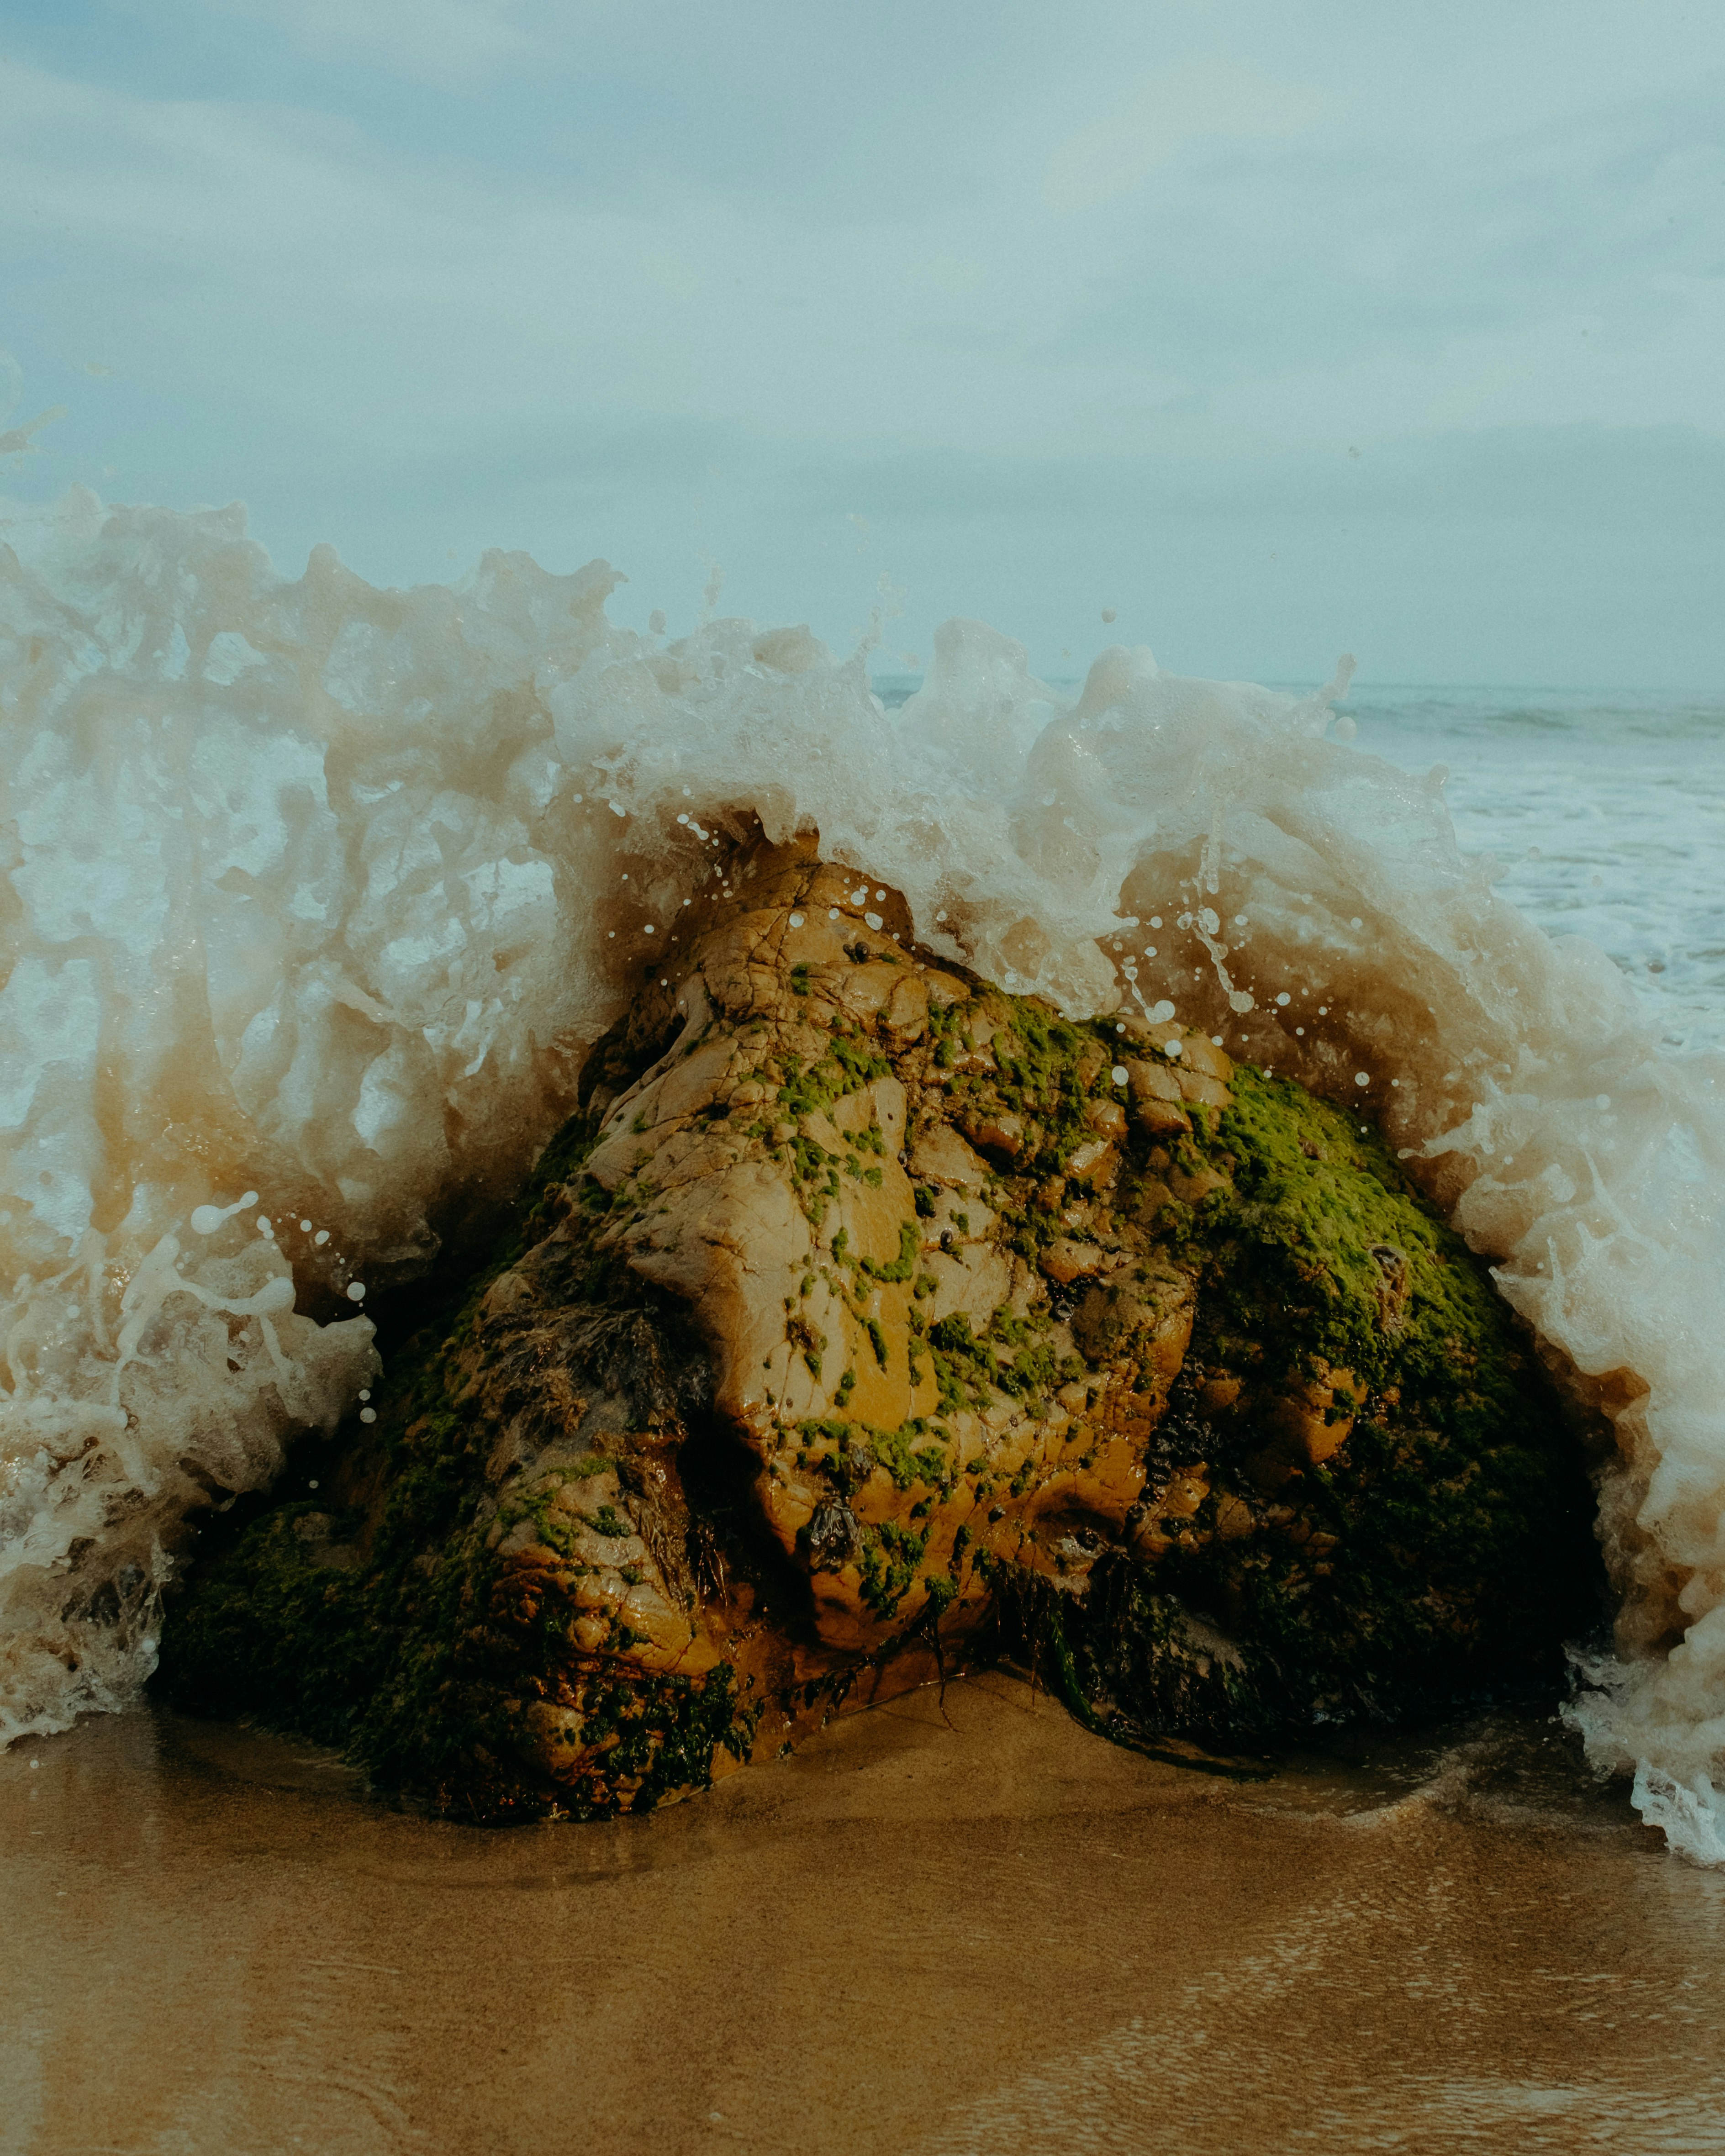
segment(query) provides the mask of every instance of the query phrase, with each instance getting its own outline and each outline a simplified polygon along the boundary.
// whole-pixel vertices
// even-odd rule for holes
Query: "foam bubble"
[[[259,1193],[249,1190],[238,1200],[224,1208],[205,1203],[197,1206],[190,1214],[190,1224],[194,1231],[203,1236],[213,1235],[226,1221],[259,1203]]]

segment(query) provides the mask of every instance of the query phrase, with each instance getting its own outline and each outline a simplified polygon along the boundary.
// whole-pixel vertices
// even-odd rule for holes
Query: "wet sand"
[[[1237,1784],[1117,1751],[1012,1678],[994,1675],[911,1697],[649,1820],[484,1833],[381,1808],[327,1757],[271,1738],[151,1712],[94,1722],[0,1757],[0,2146],[4,2156],[265,2156],[265,2152],[1071,2152],[1725,2150],[1725,1878],[1673,1862],[1612,1793],[1595,1790],[1550,1725],[1502,1722]]]

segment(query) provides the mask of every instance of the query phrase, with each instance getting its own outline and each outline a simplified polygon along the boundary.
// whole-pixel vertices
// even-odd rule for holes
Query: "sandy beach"
[[[1238,1782],[1111,1749],[1019,1681],[991,1675],[917,1695],[834,1729],[798,1757],[736,1776],[706,1797],[642,1820],[485,1833],[382,1808],[330,1758],[268,1736],[143,1711],[17,1748],[1,1760],[0,2148],[8,2156],[256,2156],[579,2148],[593,2156],[706,2150],[875,2152],[1334,2149],[1702,2151],[1725,2148],[1725,1878],[1673,1861],[1612,1792],[1596,1789],[1550,1724],[1504,1721]]]

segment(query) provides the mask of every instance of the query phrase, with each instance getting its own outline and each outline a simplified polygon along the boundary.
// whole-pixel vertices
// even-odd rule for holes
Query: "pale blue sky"
[[[935,619],[968,613],[1024,638],[1045,670],[1071,673],[1105,640],[1144,642],[1180,670],[1283,680],[1317,676],[1346,648],[1373,679],[1724,686],[1725,13],[1656,0],[1358,4],[1009,4],[647,0],[13,0],[0,21],[0,269],[1,428],[67,406],[0,485],[37,498],[81,480],[116,501],[248,502],[255,531],[290,572],[320,539],[375,581],[450,578],[489,545],[525,548],[560,570],[603,553],[629,575],[618,615],[694,619],[712,562],[726,571],[722,610],[803,620],[842,644],[865,620],[883,572],[905,593],[880,664],[924,651]]]

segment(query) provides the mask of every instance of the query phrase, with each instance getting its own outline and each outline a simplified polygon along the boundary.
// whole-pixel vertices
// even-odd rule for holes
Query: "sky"
[[[1447,0],[1443,8],[1223,0],[9,0],[0,20],[0,490],[39,501],[80,482],[111,501],[248,505],[253,531],[289,575],[321,541],[375,583],[454,579],[487,547],[523,548],[560,572],[602,554],[628,575],[613,618],[691,626],[708,604],[852,643],[884,606],[877,670],[915,671],[940,619],[973,615],[1021,639],[1044,673],[1072,675],[1106,642],[1145,644],[1175,670],[1275,681],[1321,680],[1347,649],[1368,681],[1725,688],[1725,10],[1659,0]]]

